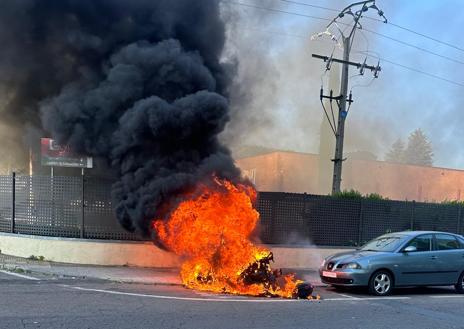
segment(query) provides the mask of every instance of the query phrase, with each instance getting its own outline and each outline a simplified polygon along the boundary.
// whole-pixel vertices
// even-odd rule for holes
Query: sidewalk
[[[85,278],[102,279],[116,282],[163,285],[175,285],[182,286],[179,276],[179,269],[175,268],[147,268],[135,267],[113,266],[99,266],[58,263],[28,259],[0,254],[0,269],[11,271],[54,276],[58,277]],[[309,282],[318,287],[322,285],[316,271],[310,270],[293,270],[285,269],[284,272],[295,272],[297,277]]]

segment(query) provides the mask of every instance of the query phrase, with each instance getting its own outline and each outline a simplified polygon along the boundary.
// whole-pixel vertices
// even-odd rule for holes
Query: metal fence
[[[411,202],[337,198],[313,195],[269,192],[260,192],[257,206],[261,217],[260,233],[262,242],[270,244],[297,244],[310,242],[319,245],[341,246],[346,245],[359,245],[377,236],[385,233],[411,229],[416,230],[438,230],[464,234],[462,222],[463,211],[461,206]],[[110,194],[112,180],[97,177],[31,176],[0,176],[0,232],[10,232],[23,234],[96,239],[141,240],[136,234],[125,231],[118,223],[114,214]]]
[[[56,176],[0,176],[0,232],[6,232],[35,235],[81,238],[128,240],[136,240],[140,239],[136,234],[125,231],[116,220],[112,207],[110,194],[111,180],[93,177],[77,176],[72,177]]]
[[[380,200],[337,198],[313,195],[269,192],[261,192],[259,196],[258,209],[261,215],[261,238],[264,243],[277,244],[294,244],[310,242],[319,245],[344,246],[355,246],[360,245],[375,237],[385,233],[406,230],[436,230],[464,234],[464,228],[462,224],[462,207],[457,205],[448,205],[400,201]]]

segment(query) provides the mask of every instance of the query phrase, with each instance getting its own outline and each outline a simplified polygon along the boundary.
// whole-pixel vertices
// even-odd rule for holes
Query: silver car
[[[354,251],[336,254],[325,259],[321,265],[319,272],[322,282],[338,287],[343,286],[367,286],[371,294],[382,296],[389,295],[395,287],[404,286],[443,286],[454,285],[458,293],[464,293],[464,236],[443,232],[425,231],[407,231],[387,234],[370,241],[358,250]]]

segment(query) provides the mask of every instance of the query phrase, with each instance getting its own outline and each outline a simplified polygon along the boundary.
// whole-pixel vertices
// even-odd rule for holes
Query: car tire
[[[383,270],[381,270],[374,273],[371,277],[369,281],[369,293],[373,295],[380,296],[386,296],[391,294],[393,290],[394,286],[394,278],[390,272]]]
[[[455,285],[456,292],[460,294],[464,294],[464,273],[463,271],[459,277],[458,281]]]

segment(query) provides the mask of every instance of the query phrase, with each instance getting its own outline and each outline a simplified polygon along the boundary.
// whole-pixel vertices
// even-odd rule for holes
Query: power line
[[[362,53],[369,57],[378,59],[379,60],[390,64],[396,66],[412,71],[418,73],[440,80],[456,85],[462,87],[464,87],[464,83],[457,82],[431,73],[427,72],[411,67],[398,63],[392,61],[378,56],[372,55],[363,51],[357,51],[358,53]]]
[[[464,65],[464,62],[454,58],[443,55],[412,44],[403,41],[383,34],[367,29],[362,29],[365,31],[374,34],[401,44],[418,50],[427,53],[447,60],[456,63],[463,65]]]
[[[322,6],[312,4],[304,3],[296,1],[288,0],[280,0],[280,1],[292,4],[301,5],[303,5],[309,7],[326,10],[328,11],[337,12],[337,13],[341,11],[333,8],[330,8]]]
[[[372,52],[360,51],[356,51],[357,53],[361,53],[369,57],[379,59],[377,60],[383,61],[392,65],[396,66],[418,73],[428,76],[432,78],[447,82],[459,86],[464,87],[464,83],[462,83],[443,77],[424,71],[411,67],[398,63],[392,61],[378,56],[371,55]],[[282,32],[274,31],[268,31],[257,28],[252,28],[248,27],[243,29],[274,35],[285,37],[289,37],[301,39],[306,39],[306,37],[302,35],[286,33]]]
[[[464,48],[455,45],[438,39],[422,33],[400,25],[399,24],[391,23],[389,20],[388,24],[397,28],[419,36],[447,46],[460,51],[464,52]],[[334,12],[340,12],[337,9],[320,6],[298,1],[288,0],[280,0],[280,1],[297,5],[305,6],[315,8],[321,9]],[[370,20],[379,22],[384,23],[385,20],[367,16],[362,16],[365,18]]]
[[[363,31],[365,31],[398,43],[432,55],[458,64],[464,65],[464,61],[459,60],[454,58],[439,54],[435,52],[429,50],[395,38],[376,32],[372,30],[363,28]],[[327,21],[333,21],[330,19],[315,16],[297,13],[278,9],[253,5],[240,2],[232,1],[227,1],[230,3],[248,7],[279,13],[298,16],[307,18],[320,20]],[[343,25],[349,26],[349,24],[338,22],[338,24]],[[292,1],[290,0],[279,0],[282,1]]]
[[[458,46],[452,44],[438,39],[424,34],[413,30],[406,27],[404,27],[394,23],[389,22],[386,24],[388,24],[397,28],[408,32],[422,37],[433,41],[447,46],[454,49],[464,52],[464,48],[462,48]],[[383,23],[383,20],[367,16],[364,18]]]
[[[259,6],[240,2],[232,1],[226,1],[229,3],[238,5],[257,9],[266,10],[271,12],[280,13],[298,16],[308,18],[319,20],[327,21],[331,21],[331,19],[324,18],[310,15],[303,14],[292,12],[287,11],[274,8],[264,7]]]
[[[241,29],[247,30],[260,32],[266,34],[275,35],[285,37],[289,37],[307,40],[309,36],[305,36],[303,35],[290,33],[278,31],[264,30],[260,28],[254,27],[248,27],[250,26]]]

